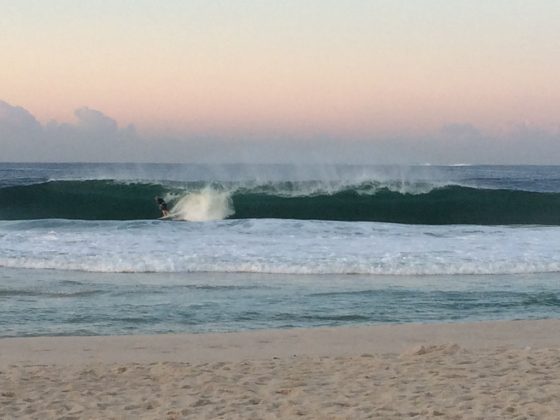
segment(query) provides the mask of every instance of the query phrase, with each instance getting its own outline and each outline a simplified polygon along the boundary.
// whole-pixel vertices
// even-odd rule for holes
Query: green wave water
[[[353,190],[345,190],[333,194],[291,198],[258,194],[246,194],[234,197],[235,217],[244,218],[257,218],[261,217],[350,221],[370,221],[412,224],[476,224],[480,225],[527,224],[560,225],[560,193],[543,193],[509,190],[480,189],[456,186],[446,186],[421,194],[402,193],[384,188],[372,194],[361,194]]]
[[[323,188],[302,183],[254,185],[222,185],[206,186],[200,183],[172,184],[144,183],[122,183],[109,180],[88,180],[84,181],[53,181],[29,185],[0,188],[0,220],[50,219],[120,220],[155,219],[161,215],[153,199],[156,195],[166,197],[171,207],[189,194],[202,194],[211,195],[214,190],[229,195],[228,205],[232,207],[229,218],[237,219],[258,218],[302,219],[349,221],[370,221],[412,224],[474,224],[483,225],[520,224],[560,225],[560,193],[538,192],[501,189],[483,189],[453,185],[420,189],[412,192],[369,183]]]

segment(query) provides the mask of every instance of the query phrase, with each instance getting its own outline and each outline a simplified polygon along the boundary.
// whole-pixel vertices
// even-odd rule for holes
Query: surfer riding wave
[[[169,216],[170,214],[167,204],[163,198],[156,196],[155,199],[161,211],[162,215],[161,217],[164,218]]]

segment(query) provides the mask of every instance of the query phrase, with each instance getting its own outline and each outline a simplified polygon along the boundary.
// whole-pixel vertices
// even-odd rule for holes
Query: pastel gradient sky
[[[0,99],[11,105],[24,108],[43,125],[53,118],[59,123],[75,122],[74,111],[85,106],[109,116],[123,126],[133,123],[138,133],[147,136],[204,136],[290,139],[324,137],[332,140],[427,136],[447,126],[473,128],[494,137],[520,125],[556,133],[560,124],[560,0],[343,0],[183,0],[84,0],[0,0]]]

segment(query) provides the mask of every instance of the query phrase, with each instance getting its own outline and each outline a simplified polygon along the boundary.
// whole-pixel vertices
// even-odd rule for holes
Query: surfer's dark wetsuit
[[[160,197],[156,197],[156,200],[159,206],[162,213],[162,217],[165,217],[169,215],[169,210],[166,202]]]

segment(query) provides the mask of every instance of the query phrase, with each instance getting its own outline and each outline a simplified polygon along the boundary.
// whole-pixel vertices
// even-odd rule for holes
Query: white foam
[[[0,222],[0,266],[10,267],[75,270],[106,272],[241,272],[303,274],[444,275],[465,274],[513,274],[560,271],[560,227],[529,227],[427,226],[369,223],[281,220],[228,220],[202,223],[138,221],[130,222],[44,221],[26,222]]]
[[[201,191],[188,193],[177,201],[170,211],[171,218],[175,220],[194,221],[202,221],[223,220],[234,213],[231,198],[228,192],[218,191],[209,187],[205,187]]]

